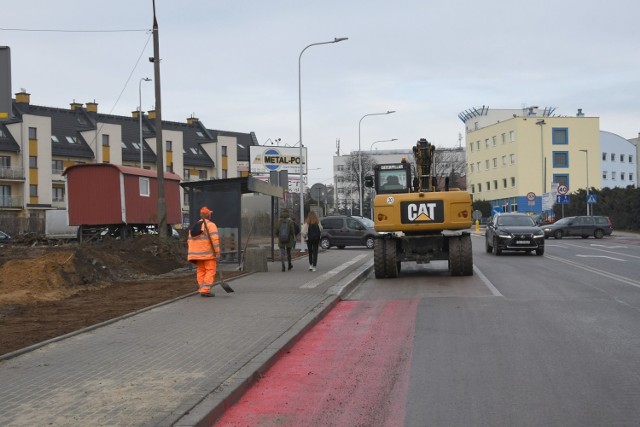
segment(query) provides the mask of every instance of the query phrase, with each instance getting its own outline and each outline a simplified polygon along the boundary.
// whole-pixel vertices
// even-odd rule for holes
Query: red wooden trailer
[[[157,209],[158,201],[158,183],[156,171],[111,164],[79,164],[67,168],[63,173],[67,179],[67,190],[69,225],[79,225],[78,240],[82,241],[90,236],[97,236],[107,233],[114,237],[129,238],[136,232],[144,232],[157,231],[158,221]],[[174,173],[164,172],[164,191],[166,210],[166,221],[169,227],[182,222],[180,200],[180,177]]]

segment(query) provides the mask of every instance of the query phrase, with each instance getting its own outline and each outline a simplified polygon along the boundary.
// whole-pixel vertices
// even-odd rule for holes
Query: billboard
[[[290,175],[300,175],[300,149],[295,147],[265,146],[250,146],[250,168],[252,174],[268,174],[272,171],[276,171],[287,170]],[[307,164],[306,160],[307,156],[306,148],[303,147],[302,160],[303,174],[307,174]]]
[[[11,78],[10,48],[6,46],[0,46],[0,120],[5,120],[10,118],[12,109]]]

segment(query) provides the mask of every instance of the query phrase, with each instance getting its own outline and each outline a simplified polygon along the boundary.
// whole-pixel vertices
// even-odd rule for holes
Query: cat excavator
[[[472,199],[470,194],[457,188],[449,188],[449,178],[445,178],[443,189],[438,188],[438,181],[434,174],[434,159],[435,147],[424,138],[419,140],[413,148],[415,163],[412,167],[404,158],[401,163],[375,165],[372,176],[365,177],[365,185],[375,189],[373,212],[373,219],[378,235],[374,243],[374,269],[376,278],[394,278],[398,276],[403,262],[428,263],[433,260],[447,260],[449,272],[453,276],[473,276],[473,261],[470,228],[472,224]]]

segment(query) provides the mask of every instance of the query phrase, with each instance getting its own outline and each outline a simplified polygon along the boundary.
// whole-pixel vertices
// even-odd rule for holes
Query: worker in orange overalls
[[[213,297],[214,293],[211,289],[214,283],[214,279],[216,274],[217,261],[220,254],[218,230],[216,224],[211,221],[210,218],[212,211],[205,206],[200,209],[200,220],[190,228],[188,239],[188,261],[194,263],[197,267],[197,271],[196,276],[200,295],[204,297]]]

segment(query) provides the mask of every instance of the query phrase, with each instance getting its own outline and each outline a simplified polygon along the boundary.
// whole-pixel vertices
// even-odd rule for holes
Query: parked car
[[[374,222],[367,218],[340,215],[326,217],[321,220],[322,230],[320,245],[323,249],[327,249],[334,245],[341,249],[347,246],[365,246],[370,249],[373,249],[375,237],[377,233],[374,228]]]
[[[569,236],[579,236],[583,238],[587,238],[593,235],[596,239],[600,239],[606,235],[611,235],[613,231],[613,227],[609,218],[605,216],[574,216],[572,217],[566,217],[559,220],[552,224],[545,225],[542,227],[545,234],[545,238],[553,237],[559,239]]]
[[[0,244],[9,243],[11,242],[11,235],[10,237],[7,233],[0,231]]]
[[[524,251],[528,253],[535,251],[537,255],[542,256],[544,253],[544,232],[529,215],[520,213],[499,213],[494,216],[487,226],[485,236],[485,248],[487,253],[493,252],[496,255],[500,255],[504,250],[515,251]]]

